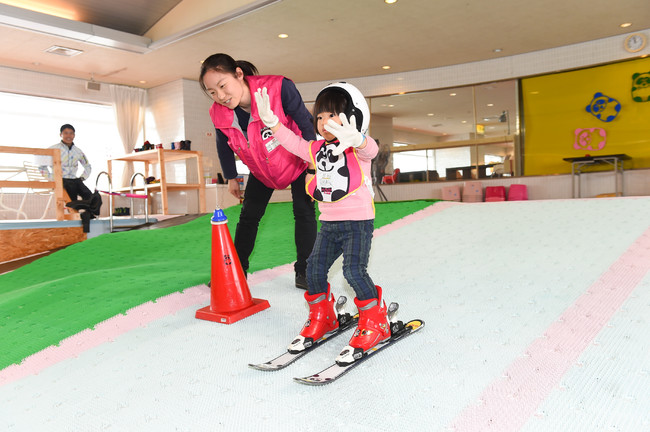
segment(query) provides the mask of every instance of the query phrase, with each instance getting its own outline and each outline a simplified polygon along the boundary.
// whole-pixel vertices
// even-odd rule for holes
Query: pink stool
[[[483,196],[482,183],[477,181],[471,181],[469,182],[465,182],[463,187],[462,196],[462,202],[483,202]]]
[[[527,186],[522,184],[512,184],[509,189],[508,194],[508,201],[528,200],[527,190]]]
[[[485,202],[505,201],[505,186],[489,186],[485,188]]]
[[[460,187],[458,186],[444,186],[442,189],[442,199],[446,201],[459,201],[461,200],[461,196]]]

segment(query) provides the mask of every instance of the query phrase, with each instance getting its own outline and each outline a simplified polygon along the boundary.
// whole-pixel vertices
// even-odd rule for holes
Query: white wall
[[[102,84],[100,91],[86,90],[85,85],[87,81],[73,78],[4,67],[0,66],[0,91],[5,92],[37,96],[72,100],[82,102],[105,104],[111,105],[111,98],[108,85]]]

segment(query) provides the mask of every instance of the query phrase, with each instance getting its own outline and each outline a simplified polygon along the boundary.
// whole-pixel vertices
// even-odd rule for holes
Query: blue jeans
[[[377,290],[367,271],[367,267],[374,228],[374,220],[364,220],[360,221],[322,221],[320,231],[317,236],[312,252],[307,262],[307,278],[310,295],[327,292],[328,272],[333,263],[339,256],[343,255],[343,275],[354,290],[359,301],[377,298]]]

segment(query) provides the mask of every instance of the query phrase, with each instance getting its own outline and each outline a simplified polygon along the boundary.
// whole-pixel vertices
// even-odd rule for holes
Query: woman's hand
[[[263,123],[268,127],[272,129],[273,132],[275,132],[274,128],[278,125],[279,121],[278,117],[274,114],[270,107],[270,101],[266,86],[262,89],[258,88],[254,95],[256,101],[258,114]]]
[[[232,195],[239,200],[241,197],[240,185],[237,179],[229,179],[228,182],[228,192]]]
[[[346,149],[351,147],[355,148],[362,147],[365,142],[365,136],[358,131],[356,127],[356,120],[354,116],[351,116],[349,123],[345,114],[340,112],[339,117],[342,124],[340,125],[331,119],[325,124],[324,129],[334,135],[339,140],[339,144],[332,152],[332,156],[337,156],[344,152]]]

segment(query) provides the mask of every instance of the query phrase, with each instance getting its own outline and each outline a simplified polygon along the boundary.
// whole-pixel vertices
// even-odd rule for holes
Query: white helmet
[[[320,91],[316,99],[322,95],[324,91],[337,91],[345,95],[348,100],[347,107],[345,113],[348,118],[349,119],[353,114],[355,117],[357,128],[362,134],[366,134],[369,128],[370,112],[365,98],[361,92],[353,85],[345,82],[336,82],[328,85]]]

